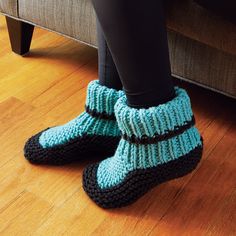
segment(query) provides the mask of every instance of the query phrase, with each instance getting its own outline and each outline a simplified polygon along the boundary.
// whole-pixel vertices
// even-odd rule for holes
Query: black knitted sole
[[[140,169],[130,172],[123,181],[116,186],[111,188],[103,189],[100,188],[97,183],[97,170],[100,163],[93,164],[84,169],[83,176],[83,187],[85,191],[92,200],[99,206],[103,208],[117,208],[126,206],[134,202],[151,189],[156,186],[164,182],[177,178],[181,177],[189,173],[195,169],[200,160],[202,156],[203,146],[198,146],[188,154],[177,159],[164,164],[159,165],[156,167],[145,169]]]
[[[76,161],[80,160],[85,157],[90,156],[95,156],[108,157],[113,155],[115,151],[120,140],[119,137],[106,136],[96,135],[84,135],[70,141],[65,144],[56,146],[51,148],[44,148],[40,145],[39,140],[40,134],[46,130],[43,131],[30,138],[26,143],[24,149],[24,154],[26,159],[30,162],[34,164],[60,165],[67,164]]]

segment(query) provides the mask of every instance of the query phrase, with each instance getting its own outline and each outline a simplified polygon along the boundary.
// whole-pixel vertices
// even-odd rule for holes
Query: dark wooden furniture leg
[[[9,35],[10,40],[12,49],[12,51],[20,55],[23,55],[29,52],[31,42],[34,29],[34,26],[30,24],[20,21],[14,19],[9,17],[6,17],[6,19]]]

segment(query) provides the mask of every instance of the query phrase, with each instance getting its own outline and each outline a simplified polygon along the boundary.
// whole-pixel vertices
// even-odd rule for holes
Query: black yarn
[[[114,153],[120,140],[120,137],[105,136],[97,135],[85,135],[81,136],[69,141],[65,144],[54,146],[56,147],[44,148],[39,144],[39,138],[43,132],[47,130],[46,129],[32,137],[27,141],[24,150],[24,154],[26,159],[30,162],[34,164],[62,165],[65,164],[80,160],[84,157],[93,155],[98,156],[104,156],[102,157],[112,156]]]
[[[181,134],[190,128],[195,125],[195,117],[193,116],[191,120],[186,122],[184,125],[180,126],[175,126],[174,129],[175,130],[167,131],[167,133],[161,135],[159,134],[155,134],[154,136],[150,137],[144,135],[140,138],[133,135],[131,137],[126,134],[122,134],[122,138],[129,142],[129,143],[142,144],[154,144],[160,141],[163,141],[172,138]]]
[[[101,113],[95,110],[90,109],[88,106],[85,106],[85,109],[88,114],[95,118],[103,119],[108,120],[116,120],[114,113],[112,114],[108,114],[105,112],[104,111]]]
[[[155,186],[167,181],[184,176],[194,170],[199,162],[202,156],[203,147],[199,145],[199,146],[187,154],[179,158],[157,166],[152,168],[144,169],[138,169],[129,173],[122,182],[115,186],[107,189],[102,189],[98,186],[97,181],[97,170],[100,163],[93,164],[84,169],[83,176],[83,187],[85,191],[92,200],[99,206],[103,208],[118,208],[126,206],[134,202]]]

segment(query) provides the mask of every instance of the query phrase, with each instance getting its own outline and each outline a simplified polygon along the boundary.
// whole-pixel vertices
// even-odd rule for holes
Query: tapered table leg
[[[34,29],[34,26],[30,24],[8,17],[6,17],[6,19],[9,35],[10,40],[12,49],[12,51],[20,55],[23,55],[29,52],[33,33]]]

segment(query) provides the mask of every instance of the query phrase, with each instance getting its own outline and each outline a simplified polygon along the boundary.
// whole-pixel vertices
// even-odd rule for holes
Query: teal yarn
[[[129,108],[126,104],[126,98],[123,96],[115,106],[115,111],[116,117],[120,127],[121,131],[129,136],[134,135],[138,137],[145,135],[152,137],[156,134],[160,135],[164,134],[168,131],[175,130],[175,126],[181,126],[192,119],[193,115],[190,99],[186,91],[183,89],[176,87],[175,88],[176,97],[172,100],[164,104],[162,104],[156,107],[151,107],[147,109],[141,109]]]
[[[80,136],[87,135],[94,135],[111,136],[113,137],[120,136],[120,131],[118,126],[116,120],[110,120],[92,116],[86,112],[82,112],[79,116],[65,124],[60,126],[53,127],[45,131],[40,135],[39,140],[39,144],[44,148],[49,148],[64,144]],[[98,113],[105,114],[109,116],[114,114],[114,106],[116,102],[123,94],[123,92],[108,88],[99,84],[98,79],[89,83],[87,91],[86,106],[88,108],[92,111]]]
[[[117,90],[100,85],[98,80],[93,80],[95,81],[90,82],[88,86],[87,93],[86,102],[86,106],[90,108],[91,110],[95,110],[96,112],[101,113],[105,112],[106,114],[110,115],[114,114],[114,106],[118,99],[124,95],[124,92],[121,90],[117,91]]]
[[[119,127],[123,136],[113,157],[111,157],[101,162],[98,166],[97,173],[97,184],[101,189],[105,189],[114,187],[121,183],[129,173],[139,169],[148,169],[177,159],[189,153],[197,147],[202,145],[201,137],[197,129],[194,125],[187,127],[184,131],[170,137],[167,136],[171,132],[179,132],[180,128],[192,121],[193,117],[193,113],[191,107],[190,99],[186,91],[183,89],[175,87],[176,97],[172,100],[164,104],[146,109],[137,109],[128,107],[127,105],[125,96],[121,97],[117,102],[115,106],[115,113],[118,124]],[[149,144],[140,144],[133,142],[133,143],[124,138],[125,134],[128,137],[134,137],[150,139],[159,135],[167,135],[164,140]]]
[[[89,84],[87,94],[85,112],[84,112],[74,119],[63,125],[58,126],[46,129],[34,135],[27,140],[24,147],[24,156],[31,164],[61,165],[78,161],[84,158],[96,156],[105,157],[113,155],[121,138],[121,133],[115,118],[114,109],[115,102],[123,95],[123,91],[117,91],[100,85],[98,81],[94,81]]]
[[[126,206],[134,202],[155,186],[190,173],[196,168],[202,157],[203,145],[203,141],[195,125],[195,121],[191,107],[190,100],[185,90],[175,87],[176,95],[174,99],[164,104],[146,109],[137,109],[128,107],[125,95],[119,98],[115,106],[115,113],[118,124],[121,131],[121,138],[114,154],[109,155],[110,157],[102,161],[90,165],[85,168],[83,172],[83,189],[94,202],[99,206],[103,208],[114,208]]]

